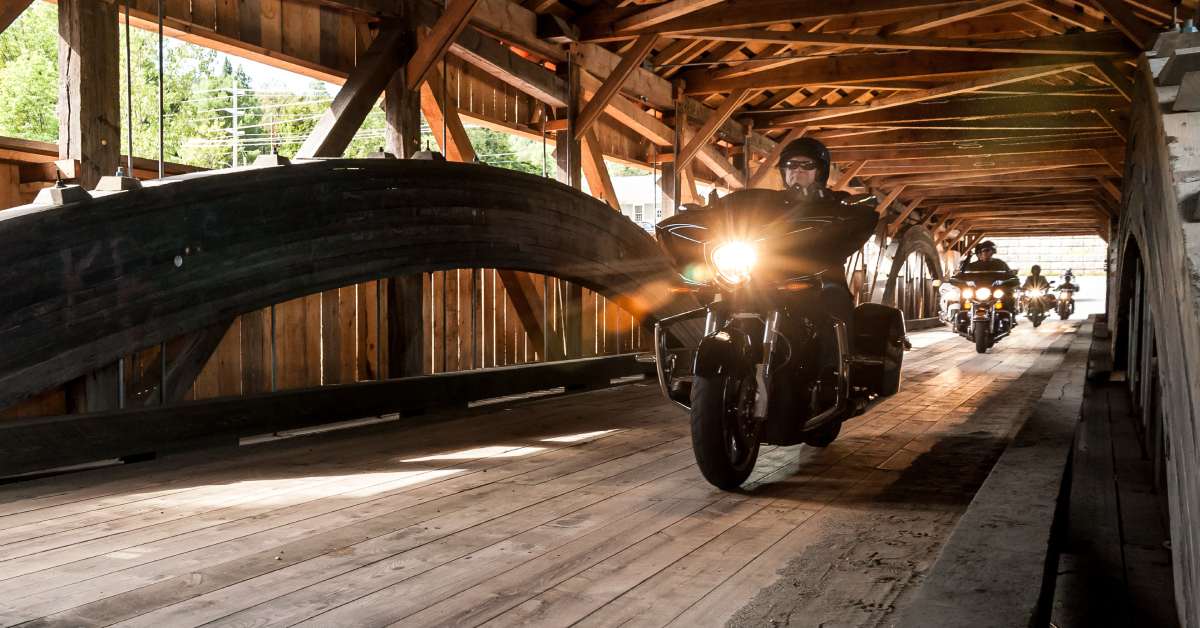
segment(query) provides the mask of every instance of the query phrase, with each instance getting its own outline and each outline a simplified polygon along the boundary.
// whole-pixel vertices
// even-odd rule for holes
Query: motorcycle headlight
[[[998,299],[1003,297],[1005,293],[1002,289],[997,289],[993,292],[993,296]]]
[[[720,278],[728,283],[735,284],[741,283],[749,279],[757,261],[757,251],[752,244],[740,241],[731,241],[718,245],[713,251],[711,257],[714,269]]]
[[[962,289],[962,299],[971,299],[974,294],[974,290],[970,287]]]
[[[1033,289],[1028,292],[1030,297],[1037,298],[1044,296],[1044,291],[1040,289]]]
[[[987,300],[991,298],[992,294],[991,289],[986,287],[980,287],[975,290],[975,300]]]

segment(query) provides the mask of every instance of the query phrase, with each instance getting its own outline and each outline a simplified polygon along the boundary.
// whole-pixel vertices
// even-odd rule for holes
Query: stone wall
[[[1164,471],[1169,506],[1177,608],[1181,626],[1200,626],[1200,396],[1200,226],[1192,212],[1200,186],[1200,112],[1175,112],[1176,85],[1156,85],[1155,78],[1169,62],[1179,66],[1174,50],[1178,46],[1181,56],[1200,43],[1171,42],[1180,35],[1166,34],[1156,50],[1139,61],[1131,119],[1120,225],[1110,244],[1111,271],[1108,307],[1117,372],[1124,372],[1137,399],[1140,392],[1148,447]]]

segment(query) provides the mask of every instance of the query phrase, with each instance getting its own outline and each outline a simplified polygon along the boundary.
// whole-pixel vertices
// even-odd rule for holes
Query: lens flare
[[[975,290],[975,298],[978,300],[986,300],[991,298],[992,293],[990,289],[986,287],[981,287]]]
[[[712,253],[712,263],[717,274],[725,281],[732,284],[742,283],[750,278],[750,274],[757,262],[757,252],[754,246],[746,242],[738,241],[730,241],[717,246]]]

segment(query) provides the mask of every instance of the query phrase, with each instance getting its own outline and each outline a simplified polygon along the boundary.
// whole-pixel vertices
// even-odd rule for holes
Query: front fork
[[[675,358],[667,346],[670,325],[704,316],[704,339],[713,338],[726,329],[732,321],[741,318],[752,318],[764,321],[761,352],[730,352],[726,359],[735,359],[737,355],[757,354],[760,358],[755,364],[728,365],[732,369],[742,371],[753,368],[756,390],[753,413],[755,419],[761,421],[767,418],[769,410],[770,387],[776,368],[775,354],[780,348],[781,341],[785,344],[791,342],[780,330],[780,310],[772,310],[764,317],[754,313],[725,314],[719,307],[709,306],[664,319],[655,325],[654,334],[655,359],[659,385],[663,394],[669,399]],[[849,396],[850,368],[849,341],[845,322],[834,319],[834,325],[838,370],[837,399],[835,405],[813,419],[820,420],[830,413],[838,412],[845,408]],[[697,351],[697,363],[703,357]],[[688,407],[678,400],[672,399],[684,407]]]
[[[712,337],[734,320],[741,318],[750,318],[763,320],[764,327],[760,354],[762,358],[754,367],[754,376],[756,388],[753,416],[756,420],[764,420],[767,416],[769,396],[769,387],[772,375],[771,365],[773,364],[774,353],[781,335],[779,331],[780,310],[771,310],[764,320],[757,314],[747,313],[725,315],[716,307],[710,307],[706,314],[704,328],[704,338]]]

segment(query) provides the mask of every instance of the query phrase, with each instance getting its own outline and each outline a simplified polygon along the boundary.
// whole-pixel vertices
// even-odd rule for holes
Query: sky
[[[306,76],[276,68],[249,59],[218,52],[218,56],[222,64],[226,58],[236,67],[241,66],[250,78],[254,89],[286,90],[299,94],[303,94],[314,79]],[[338,87],[330,83],[326,83],[332,93],[336,93]]]

